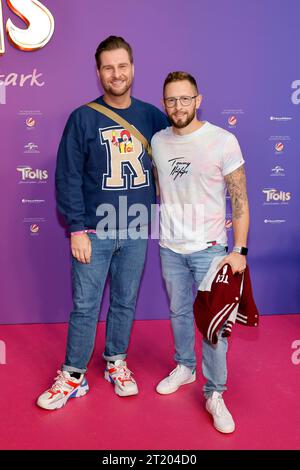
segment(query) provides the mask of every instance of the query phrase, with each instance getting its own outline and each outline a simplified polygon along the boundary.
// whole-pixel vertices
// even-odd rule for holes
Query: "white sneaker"
[[[113,384],[114,384],[114,389],[116,394],[120,396],[129,396],[138,394],[138,388],[136,383],[132,376],[132,372],[128,369],[125,361],[121,360],[116,360],[115,363],[111,363],[107,362],[107,365],[104,376],[106,380]]]
[[[71,377],[69,372],[60,370],[56,372],[58,374],[52,387],[39,396],[37,401],[37,405],[42,408],[49,410],[52,410],[60,408],[64,406],[70,397],[71,398],[80,397],[85,395],[88,392],[89,388],[87,381],[82,373],[79,379]]]
[[[169,376],[162,380],[157,386],[156,391],[161,394],[170,394],[176,392],[180,386],[194,382],[196,379],[196,374],[195,369],[192,369],[182,364],[178,364],[176,368],[169,374]]]
[[[215,391],[214,391],[211,397],[207,399],[206,404],[206,409],[213,417],[214,422],[214,426],[219,432],[226,433],[232,433],[235,429],[235,424],[233,419],[225,404],[221,394]]]

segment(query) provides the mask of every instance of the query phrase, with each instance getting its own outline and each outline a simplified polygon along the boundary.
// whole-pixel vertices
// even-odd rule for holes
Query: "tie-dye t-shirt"
[[[151,142],[154,162],[158,172],[160,191],[160,245],[179,253],[187,254],[202,250],[216,243],[227,245],[227,237],[225,225],[226,209],[226,186],[224,177],[243,165],[244,161],[238,141],[232,133],[206,121],[199,129],[187,135],[176,135],[171,126],[155,134]]]

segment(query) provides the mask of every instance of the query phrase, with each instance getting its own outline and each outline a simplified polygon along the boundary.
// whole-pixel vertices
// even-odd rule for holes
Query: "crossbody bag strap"
[[[94,102],[90,102],[85,105],[89,107],[108,117],[120,125],[127,130],[137,138],[142,144],[151,158],[152,154],[152,150],[150,145],[147,139],[143,135],[143,134],[134,127],[127,121],[115,112],[104,106]]]

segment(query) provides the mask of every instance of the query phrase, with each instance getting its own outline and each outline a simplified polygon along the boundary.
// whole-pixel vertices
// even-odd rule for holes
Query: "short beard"
[[[180,121],[175,122],[171,116],[170,115],[168,116],[171,123],[175,128],[180,129],[187,127],[193,120],[196,114],[196,110],[194,110],[194,112],[190,115],[189,115],[185,121],[180,123]]]
[[[127,85],[125,89],[118,91],[116,91],[110,87],[104,87],[102,83],[102,85],[105,92],[113,96],[122,96],[126,94],[131,87],[132,85],[132,81],[131,83]]]

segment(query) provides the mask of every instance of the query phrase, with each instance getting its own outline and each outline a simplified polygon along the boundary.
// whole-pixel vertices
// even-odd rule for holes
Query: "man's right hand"
[[[83,233],[84,234],[72,235],[70,236],[71,250],[73,257],[76,258],[79,262],[84,263],[90,263],[91,258],[92,248],[91,242],[87,234]]]

